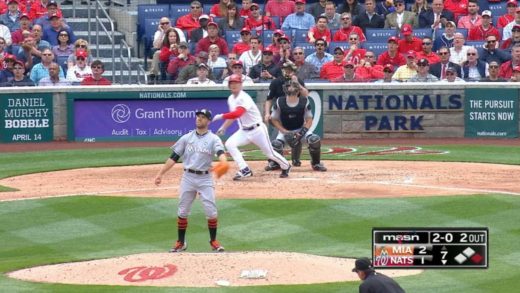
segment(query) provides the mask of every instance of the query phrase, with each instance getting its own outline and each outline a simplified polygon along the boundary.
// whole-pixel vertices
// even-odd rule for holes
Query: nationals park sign
[[[24,93],[22,94],[4,94],[0,95],[0,108],[2,113],[0,117],[1,129],[0,142],[32,142],[53,141],[53,99],[51,93]]]

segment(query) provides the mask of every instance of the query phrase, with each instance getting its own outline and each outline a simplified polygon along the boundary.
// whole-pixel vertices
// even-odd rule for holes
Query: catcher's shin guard
[[[302,150],[302,145],[301,143],[291,148],[291,157],[293,165],[298,167],[301,166],[301,161],[300,161]]]
[[[315,165],[320,163],[321,155],[321,139],[318,135],[314,134],[312,134],[307,137],[307,140],[309,152],[311,159],[311,165]]]

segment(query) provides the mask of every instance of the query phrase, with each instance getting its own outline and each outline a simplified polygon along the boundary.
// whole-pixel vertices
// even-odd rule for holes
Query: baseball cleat
[[[187,242],[182,242],[178,241],[174,244],[176,245],[170,249],[169,252],[172,253],[185,251],[187,248]]]
[[[300,167],[302,163],[301,162],[300,160],[293,160],[292,163],[293,166],[296,167]]]
[[[245,177],[249,177],[253,176],[253,174],[249,167],[247,167],[243,169],[238,171],[233,178],[234,181],[240,180]]]
[[[263,169],[266,171],[272,171],[281,169],[281,168],[276,162],[270,161],[266,167]]]
[[[291,166],[289,166],[289,168],[285,170],[282,170],[282,171],[279,177],[282,178],[287,178],[289,175],[289,171],[290,173]]]
[[[217,240],[211,241],[210,239],[210,243],[209,241],[211,247],[214,252],[223,252],[225,251],[224,247],[220,245],[219,241]]]
[[[320,164],[316,164],[312,166],[312,169],[315,171],[319,171],[323,172],[327,171],[327,169],[323,164],[319,163]]]

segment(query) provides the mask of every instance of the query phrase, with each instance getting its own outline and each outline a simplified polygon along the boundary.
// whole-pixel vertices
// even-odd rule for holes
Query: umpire
[[[371,261],[367,258],[360,258],[355,261],[355,268],[352,269],[352,272],[356,272],[359,278],[363,281],[359,287],[359,293],[402,293],[406,292],[399,286],[399,284],[389,277],[385,275],[376,272],[373,268]]]

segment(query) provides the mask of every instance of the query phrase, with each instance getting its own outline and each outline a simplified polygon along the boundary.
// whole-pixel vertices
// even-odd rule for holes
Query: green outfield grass
[[[486,270],[428,270],[419,275],[396,279],[409,292],[513,292],[517,290],[520,276],[518,241],[520,237],[520,196],[474,195],[470,196],[401,198],[395,199],[296,200],[219,200],[219,238],[229,251],[243,251],[264,250],[300,252],[320,255],[350,257],[369,256],[371,252],[371,227],[468,227],[490,227],[490,267]],[[0,202],[0,273],[38,265],[109,257],[146,252],[165,252],[176,238],[176,199],[169,199],[80,196],[76,197]],[[169,154],[168,148],[133,148],[129,149],[106,149],[0,154],[0,166],[9,166],[0,170],[0,178],[22,174],[79,167],[161,163]],[[373,157],[346,155],[339,159],[471,161],[520,164],[520,152],[515,147],[481,146],[429,146],[423,148],[450,152],[443,155],[388,155]],[[171,292],[173,288],[56,285],[25,282],[11,279],[2,274],[0,278],[0,292]],[[305,286],[279,286],[239,288],[191,289],[173,290],[180,292],[357,292],[359,281]],[[209,252],[207,229],[201,206],[198,201],[190,219],[188,234],[191,252]],[[368,150],[372,147],[358,147]]]

